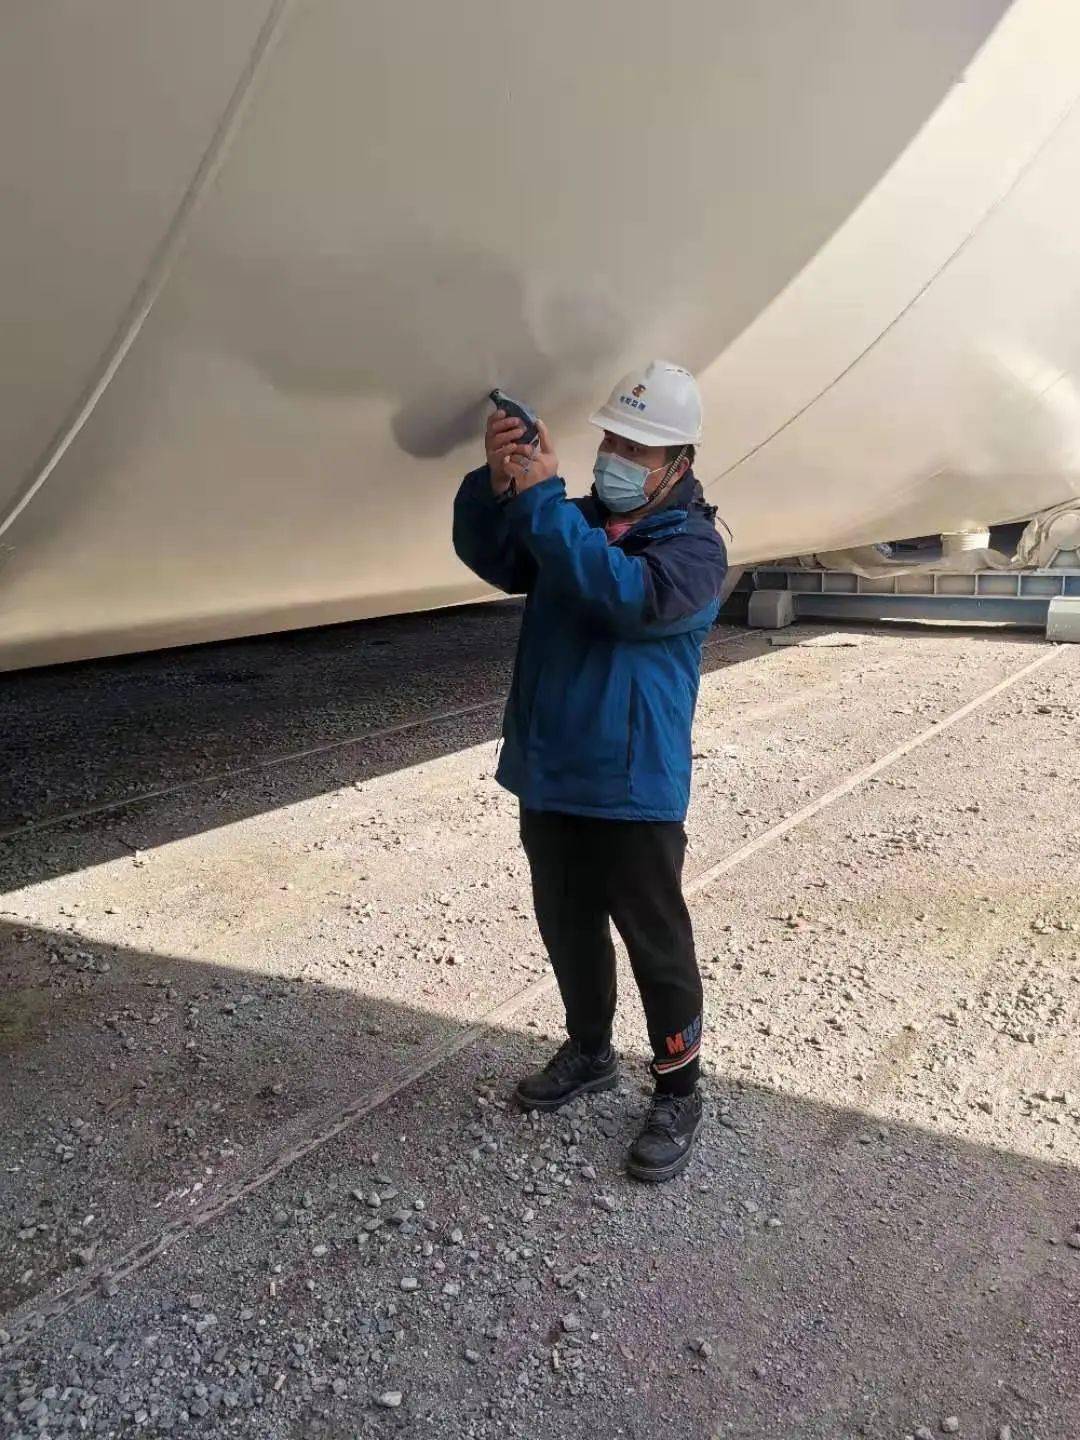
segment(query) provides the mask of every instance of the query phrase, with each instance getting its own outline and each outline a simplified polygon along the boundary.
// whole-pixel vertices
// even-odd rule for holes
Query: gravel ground
[[[270,636],[23,672],[0,682],[0,726],[6,761],[0,793],[0,825],[6,826],[109,801],[146,789],[192,780],[262,756],[278,754],[408,720],[421,710],[464,705],[500,692],[508,681],[519,622],[519,606],[509,602],[296,632],[287,639]],[[76,703],[78,694],[92,698],[92,706]],[[471,657],[467,668],[460,665],[463,650]]]
[[[1080,1081],[1077,1076],[1080,969],[1079,652],[997,634],[803,629],[811,644],[773,648],[761,636],[718,636],[702,691],[689,870],[697,874],[1036,658],[1048,664],[721,876],[693,899],[707,992],[709,1125],[693,1170],[662,1190],[631,1186],[621,1160],[645,1102],[645,1039],[630,981],[623,982],[621,1091],[554,1117],[527,1120],[505,1103],[514,1074],[546,1055],[560,1022],[531,920],[512,803],[493,786],[493,715],[470,714],[36,832],[7,843],[0,865],[0,1312],[0,1435],[443,1436],[650,1436],[665,1421],[708,1437],[965,1436],[1074,1440],[1080,1433]],[[30,821],[215,771],[485,698],[504,683],[515,612],[492,607],[9,678],[1,703],[25,757],[16,807]],[[89,1280],[93,1297],[21,1337],[35,1306]],[[170,1225],[169,1246],[128,1272],[114,1262]],[[226,677],[250,669],[257,653],[261,679],[237,701]],[[260,1182],[218,1214],[213,1203],[247,1176]],[[53,739],[38,755],[29,738],[47,712]]]

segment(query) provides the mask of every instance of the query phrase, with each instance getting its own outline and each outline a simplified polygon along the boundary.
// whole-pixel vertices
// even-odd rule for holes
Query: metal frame
[[[883,619],[936,620],[958,623],[986,622],[1045,629],[1049,604],[1056,597],[1080,598],[1080,570],[982,571],[967,572],[919,571],[874,579],[843,571],[757,567],[751,576],[753,590],[787,591],[791,596],[796,618],[872,620]]]

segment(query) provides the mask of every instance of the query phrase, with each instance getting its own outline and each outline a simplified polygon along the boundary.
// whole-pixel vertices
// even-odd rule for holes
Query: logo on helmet
[[[646,403],[638,397],[645,392],[646,386],[638,384],[633,389],[630,395],[625,394],[619,395],[619,403],[637,411],[644,411],[646,408]]]

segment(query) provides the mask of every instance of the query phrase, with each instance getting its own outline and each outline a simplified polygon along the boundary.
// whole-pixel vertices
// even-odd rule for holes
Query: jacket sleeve
[[[586,611],[591,618],[627,638],[650,638],[711,623],[726,569],[726,553],[721,538],[714,532],[695,534],[686,531],[653,544],[645,555],[629,556],[620,547],[609,544],[604,529],[590,526],[577,506],[566,500],[564,483],[558,477],[530,488],[506,506],[510,529],[532,556],[543,576],[564,599]]]
[[[496,499],[491,489],[489,469],[486,465],[464,477],[454,502],[453,541],[455,552],[465,565],[487,583],[509,594],[526,593],[531,587],[535,574],[535,564],[529,553],[512,535],[507,515],[507,506]]]
[[[717,609],[728,567],[726,547],[722,538],[713,528],[702,526],[698,529],[657,541],[645,555],[647,597],[645,614],[659,624],[675,623],[690,616],[698,616],[704,608],[711,605]]]

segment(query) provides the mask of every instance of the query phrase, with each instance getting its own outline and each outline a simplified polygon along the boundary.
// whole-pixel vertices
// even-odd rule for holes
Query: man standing
[[[545,426],[535,446],[522,446],[522,424],[497,410],[486,425],[487,465],[465,477],[455,502],[454,543],[459,557],[488,584],[527,596],[496,779],[521,800],[521,838],[530,864],[537,921],[565,1004],[568,1039],[542,1071],[521,1079],[515,1094],[524,1108],[554,1110],[583,1093],[612,1089],[619,1069],[611,1038],[616,1002],[616,964],[610,929],[612,920],[625,943],[644,1007],[652,1049],[656,1093],[645,1125],[629,1153],[628,1171],[638,1179],[660,1181],[680,1173],[689,1159],[703,1115],[698,1083],[702,1022],[702,987],[681,883],[691,771],[691,728],[698,690],[702,644],[715,618],[727,563],[725,548],[691,467],[701,434],[701,400],[694,377],[680,367],[658,360],[622,379],[591,422],[603,430],[590,497],[569,501]]]

